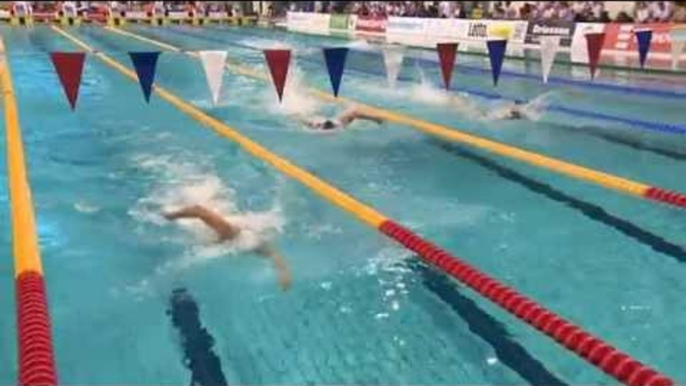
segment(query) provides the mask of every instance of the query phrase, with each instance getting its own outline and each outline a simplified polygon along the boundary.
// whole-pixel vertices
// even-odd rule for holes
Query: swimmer
[[[176,211],[164,213],[164,217],[171,221],[179,219],[196,219],[202,221],[205,225],[214,230],[218,237],[218,242],[230,242],[237,239],[242,229],[238,226],[230,223],[219,214],[204,207],[199,205],[193,205]],[[268,245],[263,244],[253,250],[258,254],[265,257],[271,258],[277,273],[280,286],[283,290],[287,290],[291,284],[291,278],[290,271],[283,257]]]
[[[332,130],[346,127],[350,124],[359,119],[362,120],[366,120],[375,122],[380,125],[384,121],[377,116],[367,113],[358,108],[353,107],[345,111],[337,117],[332,119],[330,118],[305,118],[300,120],[310,128],[318,130]]]

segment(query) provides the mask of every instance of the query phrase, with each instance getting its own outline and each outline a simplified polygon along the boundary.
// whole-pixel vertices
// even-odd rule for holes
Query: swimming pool
[[[3,28],[23,129],[48,289],[58,370],[62,383],[178,384],[203,375],[202,381],[254,384],[359,383],[502,384],[566,384],[615,382],[461,285],[418,263],[411,254],[221,138],[155,96],[145,105],[138,85],[92,57],[88,57],[77,113],[69,113],[45,51],[77,49],[73,44],[46,28],[27,30]],[[333,113],[341,109],[296,92],[298,83],[329,89],[318,47],[347,42],[269,30],[226,28],[130,27],[130,31],[187,49],[229,49],[230,59],[264,69],[261,49],[283,41],[298,49],[295,83],[279,107],[271,84],[227,72],[221,106],[212,106],[199,63],[181,52],[162,53],[156,82],[277,153],[339,187],[679,381],[686,378],[678,354],[686,345],[679,333],[686,325],[682,295],[686,261],[681,211],[631,197],[464,146],[439,141],[403,126],[387,123],[382,129],[363,123],[335,135],[306,132],[290,114]],[[469,120],[445,108],[436,88],[403,80],[395,91],[387,89],[379,56],[353,51],[340,94],[561,159],[677,191],[686,191],[686,183],[678,178],[686,151],[679,135],[642,129],[640,125],[597,120],[552,110],[535,122],[489,122]],[[554,83],[545,88],[532,79],[504,75],[497,90],[492,88],[490,74],[466,70],[453,78],[457,87],[528,100],[550,91],[557,105],[624,118],[680,125],[683,98],[576,85],[569,94]],[[269,263],[240,252],[209,245],[203,228],[168,226],[158,213],[168,206],[208,203],[274,239],[291,266],[295,281],[289,293],[279,292]],[[156,46],[102,29],[83,27],[68,32],[129,66],[128,51],[159,50]],[[175,323],[174,315],[193,316],[178,305],[179,289],[185,289],[199,308],[199,320],[213,337],[220,366],[206,365],[206,371],[185,367],[184,354],[197,359],[207,344],[188,321]],[[0,366],[0,382],[13,382],[16,370],[13,323],[2,317],[0,354],[9,366]],[[405,65],[402,78],[438,80],[437,68],[418,60]],[[0,279],[7,289],[12,280],[7,264]],[[9,250],[9,230],[3,227],[0,242]],[[10,301],[0,303],[4,315],[13,315]],[[622,75],[608,74],[607,82],[618,83]],[[473,96],[478,105],[499,102]],[[677,89],[652,83],[643,88]],[[475,69],[486,64],[478,60],[469,62]]]

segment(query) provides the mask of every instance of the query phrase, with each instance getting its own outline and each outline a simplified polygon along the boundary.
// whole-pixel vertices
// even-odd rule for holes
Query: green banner
[[[333,14],[330,18],[330,23],[329,28],[332,29],[346,30],[348,29],[349,17],[348,15],[337,14]]]

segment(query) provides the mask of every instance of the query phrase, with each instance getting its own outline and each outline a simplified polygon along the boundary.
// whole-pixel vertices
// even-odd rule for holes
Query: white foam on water
[[[276,114],[285,115],[296,118],[301,117],[304,119],[317,113],[321,108],[323,103],[308,93],[306,82],[304,81],[305,75],[298,66],[296,61],[292,60],[288,75],[284,89],[283,99],[280,103],[273,87],[265,88],[259,105],[265,107],[269,113]]]
[[[156,274],[163,275],[172,271],[181,270],[219,258],[226,257],[241,253],[249,252],[273,239],[284,228],[285,222],[277,197],[270,210],[262,212],[243,212],[237,207],[234,190],[207,166],[175,160],[170,156],[157,156],[143,155],[133,160],[138,167],[158,176],[157,182],[144,197],[140,198],[129,213],[137,221],[158,226],[173,226],[182,229],[181,237],[168,239],[167,241],[182,244],[185,250],[180,258],[157,267]],[[230,222],[242,229],[236,241],[218,244],[216,233],[198,220],[186,219],[170,222],[163,218],[162,213],[179,209],[190,205],[202,205],[220,214]]]

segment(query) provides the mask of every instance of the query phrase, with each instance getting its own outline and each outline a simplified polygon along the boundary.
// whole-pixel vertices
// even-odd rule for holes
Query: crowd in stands
[[[686,22],[686,2],[662,1],[644,1],[634,2],[633,12],[621,12],[611,19],[603,1],[549,1],[523,2],[500,1],[478,2],[436,1],[432,2],[420,1],[366,1],[348,2],[332,1],[330,2],[313,2],[311,11],[321,12],[347,13],[385,17],[389,16],[478,19],[482,18],[519,20],[538,19],[554,19],[581,22]],[[291,10],[295,10],[305,2],[291,2]]]

